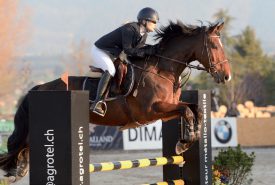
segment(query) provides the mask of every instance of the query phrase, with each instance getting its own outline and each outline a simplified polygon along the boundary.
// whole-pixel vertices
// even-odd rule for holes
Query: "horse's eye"
[[[216,44],[215,43],[211,43],[211,48],[216,49],[218,48]]]

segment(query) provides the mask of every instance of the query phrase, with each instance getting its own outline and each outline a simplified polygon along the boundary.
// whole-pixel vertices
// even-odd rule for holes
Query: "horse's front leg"
[[[153,110],[158,113],[162,113],[160,115],[160,119],[165,120],[182,117],[180,118],[184,119],[187,124],[184,125],[184,131],[183,138],[180,138],[180,140],[177,144],[176,149],[176,153],[179,154],[187,150],[197,138],[196,137],[194,133],[194,127],[195,119],[194,115],[192,111],[189,107],[190,103],[180,102],[178,104],[174,104],[163,102],[158,102],[153,105]]]
[[[176,105],[177,108],[188,106],[192,111],[194,115],[194,120],[193,118],[194,124],[193,122],[195,135],[195,140],[199,140],[201,136],[201,127],[203,118],[203,114],[201,109],[199,108],[197,104],[192,104],[184,102],[180,102],[177,104],[169,104],[164,102],[159,102],[153,105],[157,107],[158,108],[156,108],[158,112],[161,112],[165,114],[161,115],[164,117],[160,118],[164,121],[174,119],[179,117],[180,116],[173,111],[175,106]],[[170,112],[165,112],[168,110],[170,110]]]
[[[196,140],[199,140],[201,137],[201,130],[203,119],[203,113],[201,108],[199,108],[197,104],[193,104],[189,105],[190,110],[191,109],[195,116],[195,121],[194,128]]]

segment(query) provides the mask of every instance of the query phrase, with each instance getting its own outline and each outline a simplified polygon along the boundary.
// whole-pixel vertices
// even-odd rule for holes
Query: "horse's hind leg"
[[[4,154],[0,157],[0,168],[7,172],[7,176],[14,177],[14,179],[17,175],[18,156],[24,148],[28,147],[27,139],[28,137],[28,101],[26,97],[25,97],[22,102],[17,111],[15,115],[14,122],[14,127],[15,127],[13,132],[9,138],[7,143],[8,153]]]

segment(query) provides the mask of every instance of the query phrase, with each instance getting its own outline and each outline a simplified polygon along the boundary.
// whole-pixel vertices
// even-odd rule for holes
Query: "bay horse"
[[[186,129],[187,131],[184,138],[186,143],[192,143],[199,138],[200,127],[202,120],[202,112],[198,110],[196,105],[190,105],[187,103],[179,101],[181,92],[180,77],[185,68],[195,68],[203,70],[210,74],[217,83],[224,83],[230,80],[231,76],[230,66],[225,54],[220,38],[220,33],[225,22],[219,21],[208,26],[204,26],[186,25],[179,21],[175,23],[170,21],[169,25],[158,30],[155,36],[159,41],[158,45],[161,49],[161,53],[155,56],[150,56],[146,58],[132,58],[130,65],[133,65],[135,76],[134,85],[132,91],[126,96],[121,96],[114,100],[106,102],[108,109],[104,117],[98,115],[90,111],[90,122],[98,125],[115,126],[121,126],[125,129],[147,124],[160,119],[165,121],[176,118],[182,118],[186,120]],[[28,93],[20,105],[15,115],[14,122],[15,128],[8,140],[8,153],[2,155],[0,159],[0,167],[7,172],[12,174],[13,171],[17,169],[21,154],[28,151],[28,123],[29,118],[28,111]],[[35,87],[31,90],[43,91],[44,90],[66,90],[66,86],[61,78]],[[84,77],[69,77],[69,90],[81,90],[85,79]],[[189,63],[198,60],[203,67],[195,66]],[[185,144],[180,152],[184,151],[186,146]],[[19,173],[17,170],[15,175]]]

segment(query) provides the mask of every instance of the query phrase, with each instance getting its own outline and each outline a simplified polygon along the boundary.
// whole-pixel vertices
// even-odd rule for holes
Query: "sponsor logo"
[[[80,184],[84,184],[84,177],[85,173],[84,164],[84,134],[83,127],[79,127],[78,132],[78,147],[79,157],[78,155],[79,159],[79,182]]]
[[[46,152],[47,176],[47,178],[46,185],[51,185],[55,184],[55,176],[57,175],[57,171],[55,168],[55,146],[54,144],[55,140],[54,129],[50,129],[45,132],[47,133],[44,133],[44,137],[46,138],[46,142],[48,143],[44,144],[44,145]]]
[[[232,128],[230,124],[230,123],[225,120],[221,120],[217,122],[214,129],[214,133],[215,137],[219,142],[224,144],[229,142],[231,140],[232,136]]]
[[[148,150],[155,149],[161,149],[162,147],[162,122],[163,121],[159,120],[154,123],[149,125],[137,128],[133,128],[129,129],[123,131],[123,146],[125,150],[141,150],[150,149]]]

